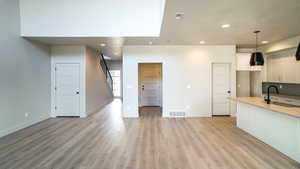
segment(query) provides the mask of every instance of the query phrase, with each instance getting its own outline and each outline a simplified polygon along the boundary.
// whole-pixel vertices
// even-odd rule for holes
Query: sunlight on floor
[[[110,104],[108,110],[109,108],[110,115],[110,119],[112,122],[112,128],[118,131],[120,131],[124,129],[125,128],[124,126],[124,122],[122,116],[122,100],[120,99],[114,99],[112,103]]]

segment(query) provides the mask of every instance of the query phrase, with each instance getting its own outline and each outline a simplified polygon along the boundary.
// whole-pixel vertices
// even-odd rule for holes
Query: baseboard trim
[[[124,116],[123,119],[132,119],[139,118],[139,116]]]
[[[133,114],[127,113],[123,113],[123,118],[126,118],[124,119],[129,118],[139,118],[139,114]]]
[[[81,114],[80,117],[81,118],[86,118],[88,113],[86,112],[82,113],[79,114]]]
[[[41,116],[43,117],[40,117],[36,119],[31,120],[23,123],[19,125],[14,126],[4,130],[0,130],[0,138],[8,135],[20,130],[31,126],[42,121],[46,120],[50,118],[50,116],[45,116],[47,117]]]

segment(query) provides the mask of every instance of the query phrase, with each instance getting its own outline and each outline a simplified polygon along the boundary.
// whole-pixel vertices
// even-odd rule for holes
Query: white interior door
[[[78,64],[56,64],[55,78],[56,88],[55,92],[56,102],[56,116],[80,116],[80,65]]]
[[[231,71],[230,64],[222,63],[218,64],[213,64],[213,70],[212,74],[213,78],[212,85],[213,83],[212,90],[212,104],[213,102],[212,111],[213,115],[230,115],[230,103],[228,99],[231,95],[230,86],[230,73]]]
[[[139,67],[140,78],[139,82],[140,100],[140,105],[141,107],[146,106],[160,106],[161,108],[162,96],[162,86],[161,88],[162,83],[161,82],[162,78],[161,68],[162,70],[162,65],[158,63],[146,63],[144,64],[140,64]]]

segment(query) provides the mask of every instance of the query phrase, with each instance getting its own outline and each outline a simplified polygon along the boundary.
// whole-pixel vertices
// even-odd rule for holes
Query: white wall
[[[138,63],[163,63],[163,116],[168,117],[169,113],[167,112],[174,110],[186,111],[188,117],[192,117],[211,116],[211,79],[212,63],[232,63],[231,80],[232,95],[236,96],[236,58],[235,56],[236,50],[235,46],[125,46],[123,52],[123,116],[126,117],[138,117]],[[232,103],[232,114],[235,114],[235,103]],[[186,87],[190,85],[190,90]]]
[[[86,76],[85,71],[85,46],[66,46],[63,45],[59,46],[52,46],[51,49],[51,80],[52,78],[51,89],[52,100],[51,107],[51,115],[52,117],[56,117],[55,110],[55,65],[58,63],[76,63],[80,64],[80,111],[81,117],[87,116],[86,115],[86,92],[85,87],[86,85],[85,80]]]
[[[51,46],[52,81],[51,85],[52,97],[51,111],[52,117],[56,117],[55,110],[55,65],[58,63],[76,63],[80,64],[80,111],[81,117],[84,117],[99,110],[111,101],[112,101],[112,92],[107,83],[106,82],[105,75],[102,70],[99,64],[99,60],[94,50],[84,46],[76,45],[61,45],[57,46]]]
[[[107,104],[113,100],[113,97],[111,89],[107,84],[105,75],[99,63],[100,62],[99,57],[97,57],[96,51],[90,48],[86,48],[85,62],[86,64],[86,112],[88,113],[92,113],[97,112]]]
[[[0,137],[6,135],[22,128],[28,127],[28,126],[49,118],[50,110],[50,51],[48,47],[19,37],[20,31],[19,2],[18,0],[0,0],[0,20],[1,24],[0,29],[0,79],[1,77],[0,86]],[[25,113],[28,113],[28,117],[25,117]]]
[[[30,37],[31,36],[80,37],[108,37],[131,36],[159,36],[162,22],[162,17],[164,12],[165,0],[85,0],[47,0],[20,0],[21,5],[20,9],[21,13],[22,36]]]

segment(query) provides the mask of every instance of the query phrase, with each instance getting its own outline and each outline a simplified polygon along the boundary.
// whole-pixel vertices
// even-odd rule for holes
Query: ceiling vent
[[[182,111],[171,111],[173,112],[169,112],[169,116],[173,118],[182,118],[186,117],[186,112]]]
[[[184,18],[184,13],[176,13],[175,18],[178,20],[180,20]]]

